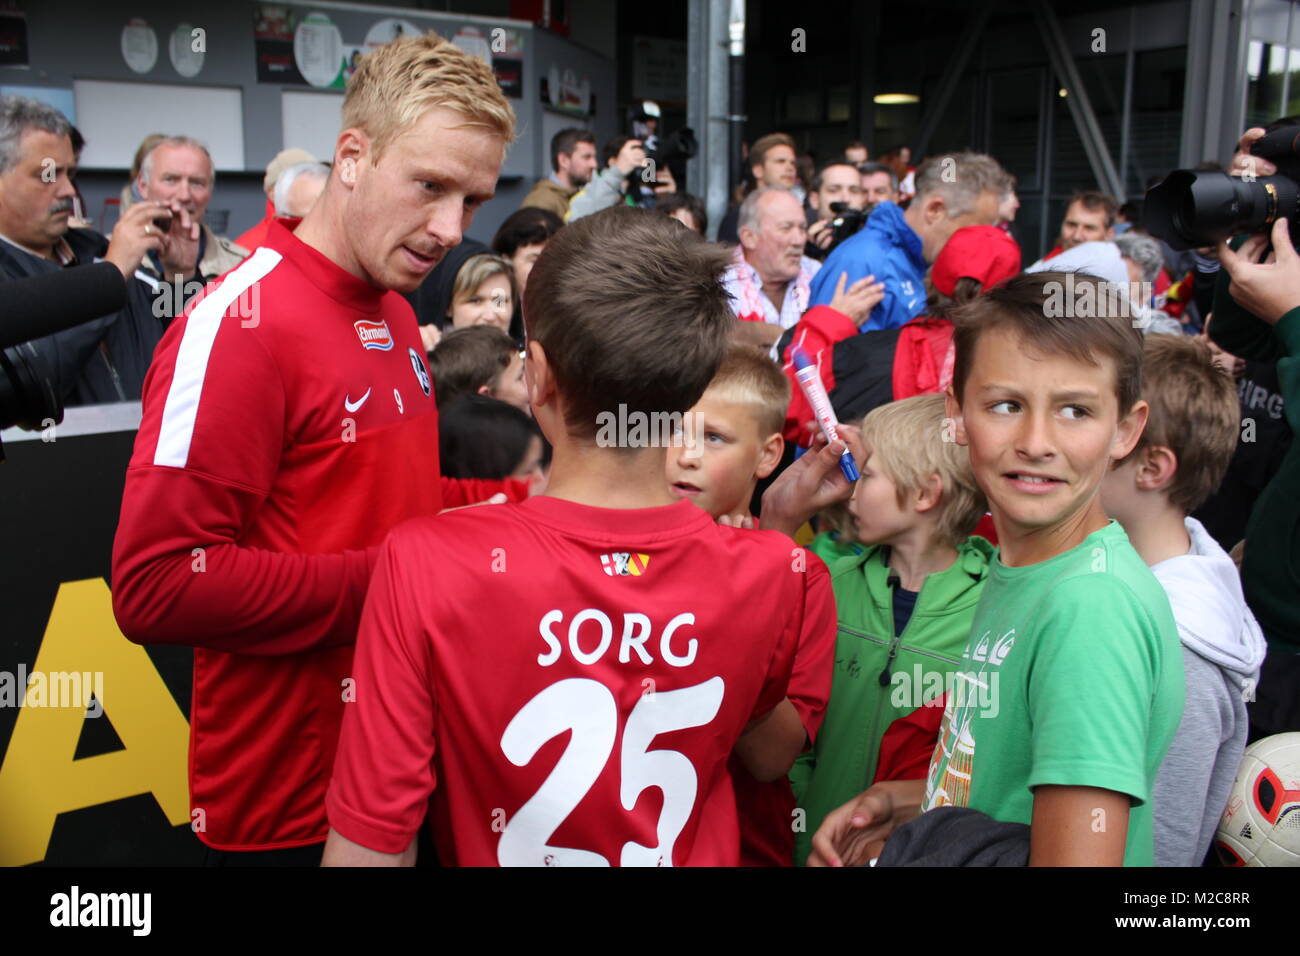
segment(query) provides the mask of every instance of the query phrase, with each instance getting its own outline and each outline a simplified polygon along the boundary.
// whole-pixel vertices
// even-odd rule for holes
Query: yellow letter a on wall
[[[189,823],[187,772],[188,724],[143,647],[128,642],[117,627],[112,613],[110,591],[102,578],[61,584],[32,673],[46,675],[74,672],[102,673],[102,685],[91,681],[79,706],[25,706],[20,709],[0,771],[0,866],[16,866],[44,859],[58,814],[151,792],[171,825]],[[99,697],[102,686],[102,703],[124,748],[120,751],[73,760],[92,689]]]

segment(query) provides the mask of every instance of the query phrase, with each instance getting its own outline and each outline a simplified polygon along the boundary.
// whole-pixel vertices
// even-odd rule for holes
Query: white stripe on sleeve
[[[220,286],[199,302],[190,312],[177,354],[173,376],[165,403],[154,460],[155,465],[185,468],[187,464],[198,409],[210,355],[217,333],[228,309],[247,291],[270,272],[281,260],[281,253],[262,245],[250,257],[226,275]]]

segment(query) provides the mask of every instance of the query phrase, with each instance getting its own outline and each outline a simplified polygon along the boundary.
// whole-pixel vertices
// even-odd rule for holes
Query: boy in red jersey
[[[397,41],[366,56],[349,83],[331,176],[319,201],[294,231],[272,222],[263,247],[201,295],[161,340],[145,383],[142,421],[128,473],[113,559],[113,609],[122,632],[137,642],[195,646],[189,779],[195,833],[211,850],[209,862],[316,864],[328,831],[323,801],[348,690],[352,650],[365,592],[384,534],[402,520],[489,495],[492,490],[440,484],[436,408],[414,315],[399,292],[413,290],[467,228],[477,207],[491,197],[506,145],[513,137],[513,114],[488,66],[434,35]]]
[[[740,857],[737,814],[727,763],[733,749],[756,779],[778,780],[805,744],[803,726],[780,719],[796,648],[805,640],[834,638],[834,608],[825,567],[782,535],[717,526],[707,512],[674,498],[664,477],[666,455],[682,413],[696,404],[722,360],[733,319],[720,280],[728,254],[654,213],[618,207],[574,223],[552,238],[534,267],[525,295],[528,384],[536,419],[555,448],[548,494],[526,502],[408,522],[389,535],[367,598],[355,662],[356,702],[348,707],[326,805],[332,827],[325,854],[326,865],[410,864],[431,793],[439,860],[464,865],[735,865]]]

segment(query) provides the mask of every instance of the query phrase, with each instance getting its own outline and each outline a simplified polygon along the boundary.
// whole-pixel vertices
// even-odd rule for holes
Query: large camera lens
[[[18,425],[32,429],[43,428],[50,420],[62,422],[63,412],[54,383],[43,368],[39,355],[29,342],[0,351],[0,429]]]
[[[1294,181],[1284,176],[1268,176],[1249,181],[1217,171],[1176,170],[1148,192],[1144,204],[1143,224],[1151,234],[1167,241],[1175,250],[1213,245],[1236,235],[1259,233],[1267,231],[1279,217],[1295,222],[1300,221],[1300,189]]]

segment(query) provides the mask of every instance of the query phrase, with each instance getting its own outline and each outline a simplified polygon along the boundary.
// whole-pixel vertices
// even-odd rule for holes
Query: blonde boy
[[[785,451],[781,431],[790,397],[790,382],[761,348],[734,342],[702,397],[685,416],[683,441],[668,454],[666,474],[673,496],[691,501],[717,519],[748,519],[756,483],[772,473]],[[734,756],[730,763],[741,826],[741,864],[752,866],[791,866],[795,840],[791,824],[795,801],[788,780],[758,782]],[[833,645],[829,638],[798,646],[787,697],[776,710],[790,737],[801,742],[799,749],[815,739],[825,708],[830,685]]]
[[[858,454],[862,476],[854,486],[849,510],[856,539],[866,546],[864,553],[840,558],[830,565],[837,606],[838,632],[830,703],[813,751],[801,755],[790,775],[799,805],[807,814],[807,832],[796,836],[796,862],[805,862],[811,848],[811,836],[827,814],[879,779],[896,780],[922,777],[936,738],[945,690],[960,661],[994,547],[971,533],[985,510],[984,496],[976,485],[965,449],[954,443],[943,395],[923,395],[884,405],[870,412],[862,423]]]
[[[747,515],[757,482],[770,475],[781,459],[785,447],[781,432],[790,396],[790,385],[778,366],[759,348],[735,342],[699,402],[685,415],[685,440],[668,455],[667,476],[674,496],[692,501],[715,517]]]

